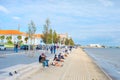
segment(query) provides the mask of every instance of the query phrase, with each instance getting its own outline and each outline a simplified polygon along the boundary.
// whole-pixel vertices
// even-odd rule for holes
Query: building
[[[103,47],[99,44],[91,44],[87,46],[91,47],[95,47],[99,48]]]
[[[26,43],[25,38],[28,37],[28,34],[24,33],[26,32],[21,32],[18,30],[0,30],[0,36],[5,36],[4,41],[2,42],[6,43],[7,42],[6,38],[9,36],[13,37],[12,38],[11,42],[12,40],[13,44],[14,42],[18,42],[19,41],[17,37],[20,36],[22,37],[21,41],[23,41],[23,44],[29,44],[29,40],[28,43]],[[41,34],[35,34],[34,37],[33,42],[32,40],[33,44],[40,44],[41,36]]]
[[[64,33],[66,34],[58,34],[58,35],[60,38],[60,43],[65,44],[66,37],[67,39],[68,37],[68,33]]]
[[[25,38],[28,37],[28,34],[24,32],[22,32],[18,30],[0,30],[0,36],[4,36],[5,37],[3,41],[0,40],[0,44],[1,42],[6,43],[7,42],[6,38],[9,36],[13,37],[12,38],[11,42],[12,41],[14,43],[19,42],[18,38],[16,37],[21,36],[22,37],[21,41],[24,43],[22,44],[30,44],[30,40],[29,39],[27,43],[26,43]],[[42,41],[41,38],[41,34],[34,34],[32,41],[32,44],[39,45],[37,44],[42,44],[41,41]],[[61,43],[64,44],[66,39],[67,37],[68,39],[68,34],[66,33],[64,34],[58,34],[58,35],[60,38],[60,45]]]

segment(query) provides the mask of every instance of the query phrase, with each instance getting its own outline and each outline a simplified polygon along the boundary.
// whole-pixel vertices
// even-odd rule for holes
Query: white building
[[[5,37],[3,42],[6,43],[7,42],[6,38],[9,36],[13,37],[12,38],[11,42],[12,41],[14,43],[19,41],[17,37],[20,36],[22,37],[21,42],[22,40],[24,45],[25,44],[30,44],[30,38],[27,43],[26,43],[25,38],[28,37],[28,34],[24,32],[22,32],[18,30],[0,30],[0,36],[4,36]],[[39,45],[37,44],[41,44],[44,43],[40,41],[42,41],[41,38],[41,34],[36,34],[33,36],[32,43],[32,44]],[[68,34],[66,33],[64,34],[58,34],[58,36],[60,37],[60,41],[63,45],[65,42],[66,38],[68,38]],[[0,41],[1,43],[1,38]]]
[[[64,33],[66,34],[58,34],[58,36],[60,37],[60,41],[62,44],[66,44],[65,43],[66,38],[68,38],[68,33]]]
[[[92,47],[96,47],[100,48],[103,47],[99,44],[91,44],[87,46]]]
[[[13,37],[12,38],[11,42],[12,40],[13,44],[14,42],[18,42],[19,41],[17,37],[20,36],[22,37],[21,42],[22,40],[24,44],[26,44],[25,37],[29,37],[28,36],[26,33],[18,31],[19,30],[0,30],[0,36],[4,36],[5,38],[4,39],[4,43],[8,42],[7,41],[6,38],[9,36]],[[37,44],[35,45],[40,44],[41,36],[41,34],[35,34],[34,37],[33,42],[32,40],[33,44]],[[29,42],[29,39],[27,44],[29,44],[30,40]]]

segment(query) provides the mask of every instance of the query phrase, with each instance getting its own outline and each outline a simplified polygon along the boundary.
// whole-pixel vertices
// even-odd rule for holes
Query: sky
[[[36,33],[42,33],[43,29],[43,25],[45,24],[46,19],[49,19],[50,21],[50,27],[54,30],[59,33],[68,33],[70,38],[71,37],[72,37],[75,43],[78,44],[85,45],[94,44],[98,44],[112,46],[120,46],[120,4],[120,0],[0,0],[0,29],[18,29],[18,23],[20,26],[20,31],[25,32],[27,32],[28,28],[28,24],[29,24],[31,20],[36,24],[37,29]]]

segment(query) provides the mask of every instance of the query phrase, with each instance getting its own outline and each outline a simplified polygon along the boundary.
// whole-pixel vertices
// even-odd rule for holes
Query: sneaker
[[[17,71],[14,71],[15,74],[17,74]]]
[[[14,76],[13,75],[10,71],[9,74],[10,76]]]

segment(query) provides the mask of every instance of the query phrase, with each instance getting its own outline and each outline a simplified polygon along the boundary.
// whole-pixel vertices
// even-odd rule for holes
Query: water
[[[120,49],[118,48],[85,48],[87,49],[83,49],[87,52],[88,55],[92,57],[97,64],[110,76],[112,76],[110,77],[114,80],[120,80]]]

